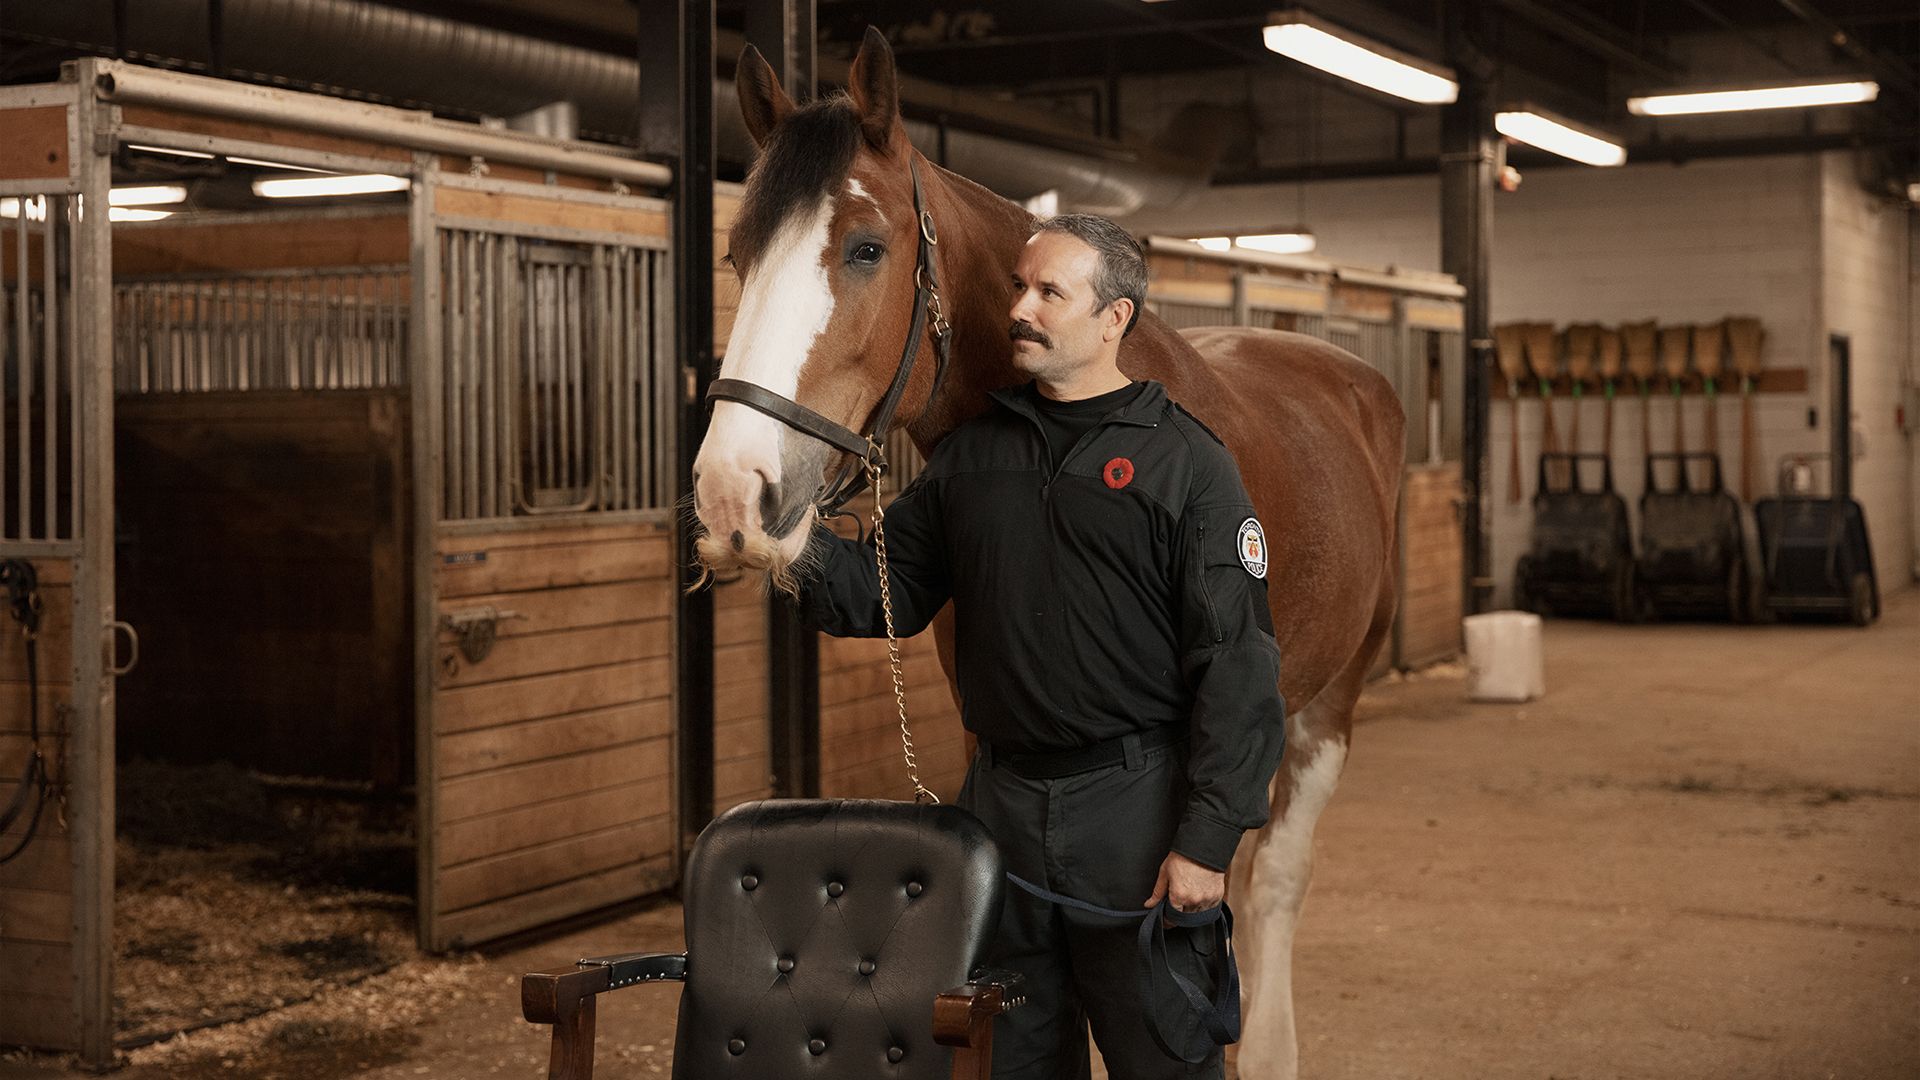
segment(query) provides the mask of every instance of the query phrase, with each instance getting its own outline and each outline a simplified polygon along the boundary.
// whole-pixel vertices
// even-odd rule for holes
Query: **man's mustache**
[[[1008,333],[1011,340],[1016,341],[1030,341],[1041,345],[1046,348],[1051,348],[1052,344],[1051,340],[1048,336],[1034,328],[1031,324],[1022,320],[1013,322],[1010,326]]]

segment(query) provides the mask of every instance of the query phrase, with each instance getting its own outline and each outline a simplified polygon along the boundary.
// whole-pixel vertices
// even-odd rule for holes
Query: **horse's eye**
[[[881,245],[870,241],[857,244],[850,253],[849,262],[858,265],[871,266],[877,264],[886,249]]]

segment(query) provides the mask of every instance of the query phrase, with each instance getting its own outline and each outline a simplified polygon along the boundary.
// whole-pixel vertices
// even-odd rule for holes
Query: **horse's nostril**
[[[731,543],[735,552],[742,552],[744,549],[744,537],[742,531],[734,530],[731,536]]]
[[[781,485],[776,481],[763,486],[760,498],[760,516],[763,528],[770,528],[778,515],[781,503],[780,496]]]

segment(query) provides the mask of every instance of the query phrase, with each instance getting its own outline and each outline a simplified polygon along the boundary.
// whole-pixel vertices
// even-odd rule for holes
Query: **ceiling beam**
[[[1685,74],[1685,66],[1663,53],[1620,33],[1617,28],[1582,11],[1539,0],[1493,0],[1502,8],[1569,42],[1585,49],[1597,57],[1639,71],[1660,80],[1676,80]]]

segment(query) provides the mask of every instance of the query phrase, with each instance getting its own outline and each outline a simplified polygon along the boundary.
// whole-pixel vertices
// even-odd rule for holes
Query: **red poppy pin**
[[[1134,477],[1134,465],[1128,458],[1116,457],[1106,463],[1102,473],[1104,481],[1110,489],[1118,490],[1127,486]]]

